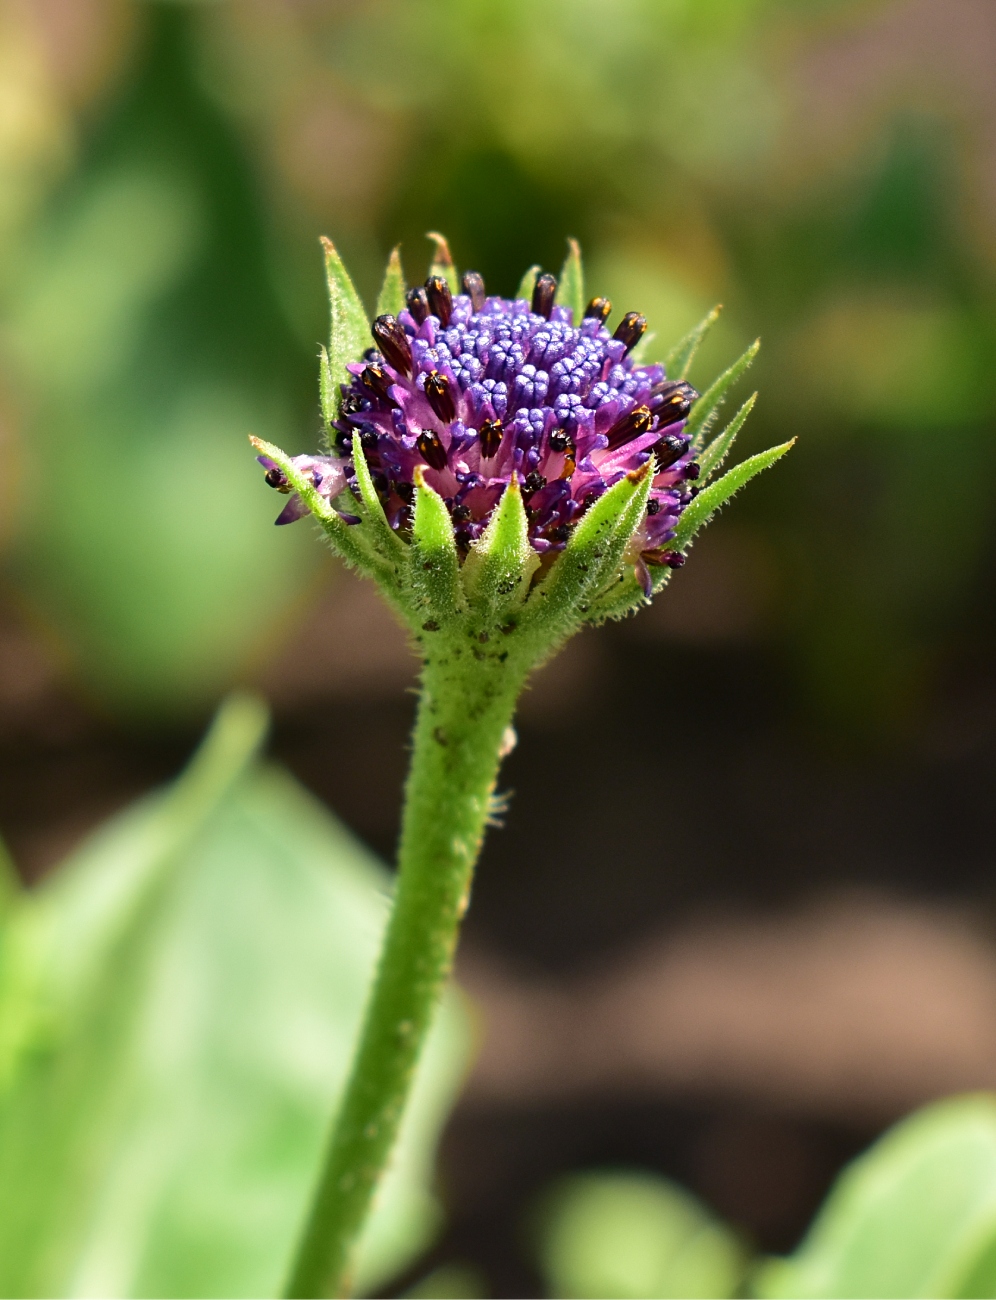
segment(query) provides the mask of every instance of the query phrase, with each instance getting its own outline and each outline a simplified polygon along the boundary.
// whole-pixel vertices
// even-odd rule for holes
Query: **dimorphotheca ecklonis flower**
[[[655,584],[648,567],[677,568],[693,529],[680,524],[711,472],[718,468],[753,400],[709,446],[703,437],[727,388],[753,358],[753,348],[712,387],[702,403],[684,373],[712,315],[672,352],[675,372],[637,359],[647,321],[631,310],[610,330],[611,303],[599,297],[582,306],[580,257],[574,244],[564,269],[572,292],[559,296],[557,280],[550,274],[528,277],[522,297],[488,297],[481,275],[469,271],[458,284],[444,241],[439,240],[440,256],[424,286],[405,292],[396,253],[364,351],[364,311],[334,249],[326,244],[334,323],[348,338],[334,343],[323,363],[323,402],[329,439],[328,454],[287,458],[271,447],[259,457],[271,486],[292,495],[276,522],[291,523],[323,501],[349,526],[375,516],[392,546],[412,541],[418,490],[428,490],[449,516],[450,544],[460,565],[477,550],[510,487],[519,499],[532,583],[540,582],[598,502],[625,480],[640,485],[637,517],[618,493],[618,511],[627,510],[625,545],[612,550],[635,578],[630,605],[651,594]],[[697,503],[696,527],[744,481],[775,457],[766,458],[717,494],[727,477],[708,489],[715,501]],[[599,559],[606,550],[596,537],[589,543]]]

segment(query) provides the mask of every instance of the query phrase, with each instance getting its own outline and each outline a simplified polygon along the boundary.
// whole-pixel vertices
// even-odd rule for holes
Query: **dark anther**
[[[497,420],[483,420],[479,432],[482,459],[491,459],[496,455],[499,449],[503,432],[501,421]]]
[[[611,301],[606,298],[596,297],[591,299],[586,308],[584,314],[585,318],[594,318],[604,323],[611,311],[612,307]]]
[[[527,475],[523,483],[523,491],[531,495],[546,486],[547,481],[545,477],[537,471],[534,470]]]
[[[664,382],[653,389],[651,395],[654,410],[659,415],[659,423],[662,427],[688,417],[692,405],[699,397],[698,392],[689,383],[682,381]]]
[[[406,304],[409,312],[417,325],[421,325],[429,316],[429,305],[426,290],[420,286],[410,290],[406,297]]]
[[[455,531],[454,540],[457,547],[463,550],[468,550],[472,544],[473,538],[470,532],[465,529],[459,529]]]
[[[701,465],[697,462],[693,461],[685,465],[683,471],[683,475],[685,480],[693,481],[698,479],[701,474]]]
[[[408,376],[412,373],[412,357],[410,344],[405,330],[393,315],[387,314],[376,317],[370,330],[388,363],[396,370]]]
[[[611,450],[648,431],[653,421],[653,414],[647,406],[637,406],[627,414],[619,419],[608,431],[608,445]]]
[[[435,275],[428,278],[425,283],[425,289],[431,314],[435,314],[444,328],[448,325],[452,314],[452,294],[448,283],[445,278]]]
[[[647,325],[645,317],[635,312],[628,312],[623,318],[615,330],[613,338],[624,343],[627,353],[637,344],[645,332]]]
[[[451,510],[451,517],[455,523],[463,523],[469,521],[472,517],[472,511],[468,506],[461,504],[455,504]]]
[[[549,319],[553,308],[557,285],[556,277],[546,272],[538,277],[535,284],[532,297],[532,311],[536,314]]]
[[[661,438],[655,445],[653,449],[657,463],[657,472],[661,472],[676,462],[688,448],[689,438],[676,434],[670,434]]]
[[[264,478],[265,482],[272,488],[284,493],[288,493],[291,489],[287,483],[283,473],[279,468],[275,467],[270,469],[265,473]]]
[[[436,433],[430,430],[423,430],[418,437],[416,444],[419,452],[427,463],[436,470],[444,470],[447,465],[447,453],[440,439]]]
[[[684,565],[686,557],[682,554],[678,552],[666,552],[663,557],[665,565],[672,569],[679,569]]]
[[[659,500],[655,498],[648,499],[647,508],[647,512],[648,516],[653,516],[660,512],[661,508],[661,504]]]
[[[348,415],[355,414],[363,409],[363,400],[357,394],[349,393],[343,397],[340,409],[342,415]]]
[[[403,481],[395,481],[392,485],[394,491],[406,504],[411,504],[414,499],[415,491],[413,484]]]
[[[470,298],[473,311],[476,313],[481,311],[484,305],[486,293],[483,277],[475,271],[467,271],[462,278],[462,285],[464,293]]]
[[[550,433],[549,440],[549,447],[551,451],[558,452],[573,451],[575,445],[571,436],[565,430],[557,428]]]
[[[566,524],[561,524],[552,528],[548,531],[548,535],[551,541],[558,542],[566,542],[570,533],[570,527]]]
[[[391,401],[388,391],[392,381],[381,365],[371,364],[365,367],[360,376],[360,384],[375,396],[385,401]]]
[[[351,452],[352,447],[353,433],[345,431],[337,431],[335,438],[335,443],[339,450],[345,453]]]
[[[365,452],[376,450],[378,443],[378,435],[371,430],[365,430],[360,433],[360,439],[361,445]]]
[[[445,423],[451,422],[455,416],[455,407],[451,385],[447,377],[434,370],[426,376],[425,385],[425,391],[426,397],[435,414]]]
[[[594,492],[587,492],[582,501],[582,507],[586,510],[590,508],[598,500],[598,495]]]
[[[377,348],[369,347],[363,353],[363,360],[367,362],[377,362],[382,360],[381,354]]]

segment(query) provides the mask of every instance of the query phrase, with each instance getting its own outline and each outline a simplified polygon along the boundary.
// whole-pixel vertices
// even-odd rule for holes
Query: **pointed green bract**
[[[652,460],[642,470],[626,476],[606,492],[582,517],[564,550],[543,582],[534,588],[524,612],[522,627],[553,644],[569,634],[588,611],[585,601],[596,596],[613,578],[620,564],[624,550],[645,510],[652,482]]]
[[[427,238],[435,242],[435,250],[429,269],[429,276],[439,275],[446,280],[452,293],[456,294],[460,292],[460,284],[458,275],[447,240],[444,236],[437,232],[427,232]]]
[[[276,464],[312,514],[321,525],[332,548],[346,563],[373,577],[392,591],[396,585],[394,574],[384,563],[379,554],[365,546],[359,529],[348,526],[326,499],[319,494],[309,476],[302,475],[288,455],[277,446],[255,437],[250,437],[251,444]]]
[[[755,476],[772,465],[786,453],[795,443],[794,439],[757,454],[735,466],[720,478],[708,486],[693,500],[680,517],[675,536],[669,547],[676,551],[681,551],[689,544],[697,531],[738,491]]]
[[[569,238],[567,242],[569,250],[561,271],[555,298],[555,302],[571,309],[573,313],[573,324],[578,327],[582,319],[585,306],[583,267],[580,246],[575,239]]]
[[[721,466],[739,432],[755,404],[758,395],[756,391],[749,397],[723,432],[716,437],[702,452],[697,458],[700,466],[700,483],[704,484]]]
[[[538,264],[532,266],[526,271],[521,280],[516,292],[516,298],[531,302],[537,278],[541,268]]]
[[[376,315],[392,314],[396,317],[405,306],[406,285],[400,255],[400,244],[392,250],[386,269],[383,283],[376,303]]]
[[[646,359],[650,348],[657,336],[655,332],[647,331],[640,339],[637,343],[631,350],[629,355],[635,365],[639,365],[646,364]]]
[[[439,625],[449,622],[466,607],[460,582],[459,561],[450,514],[441,496],[425,483],[421,468],[415,470],[416,481],[414,518],[412,540],[409,550],[409,581],[417,603],[416,620],[423,618]]]
[[[759,338],[721,375],[710,386],[694,405],[688,420],[685,432],[692,437],[694,446],[701,446],[706,434],[729,390],[750,367],[760,348]]]
[[[404,557],[404,544],[389,524],[380,499],[374,486],[358,434],[355,433],[352,452],[357,485],[366,515],[364,526],[369,526],[373,535],[372,542],[380,551],[386,563],[398,564]]]
[[[331,380],[331,419],[337,418],[341,403],[340,384],[347,383],[350,377],[346,369],[347,364],[360,360],[363,352],[368,345],[370,326],[363,305],[339,254],[331,240],[321,237],[324,256],[330,303],[331,324],[328,357]]]
[[[480,611],[483,621],[499,620],[522,603],[529,589],[529,582],[539,563],[539,558],[530,544],[528,533],[528,520],[517,479],[513,477],[481,538],[471,550],[463,566],[462,574],[465,592],[475,609]]]
[[[668,353],[664,362],[668,378],[675,380],[686,378],[698,349],[704,338],[718,318],[722,310],[722,305],[717,305],[677,344]]]
[[[324,346],[320,346],[320,355],[319,384],[320,399],[326,442],[330,445],[333,435],[332,425],[337,416],[337,387],[332,377],[331,365],[327,350]]]

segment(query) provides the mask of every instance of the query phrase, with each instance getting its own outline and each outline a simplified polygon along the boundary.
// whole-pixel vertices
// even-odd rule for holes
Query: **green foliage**
[[[462,581],[469,600],[479,612],[482,621],[499,623],[512,611],[520,606],[526,597],[531,579],[539,564],[539,559],[529,543],[528,522],[517,478],[513,478],[481,537],[469,553],[462,570]]]
[[[576,239],[568,239],[569,251],[561,270],[555,299],[557,303],[572,309],[574,322],[577,326],[582,319],[585,305],[584,277],[580,247]]]
[[[682,380],[686,379],[699,347],[706,336],[718,319],[722,310],[721,306],[717,305],[681,340],[667,353],[664,363],[668,378],[675,380]]]
[[[756,391],[744,404],[724,431],[713,439],[697,458],[701,469],[700,483],[704,484],[721,466],[738,434],[755,404],[758,395]]]
[[[516,293],[516,298],[531,301],[536,282],[541,269],[538,264],[532,266],[525,272],[520,281]]]
[[[451,253],[448,242],[445,237],[437,232],[429,232],[427,237],[434,242],[435,250],[430,264],[429,271],[430,276],[440,276],[446,280],[452,293],[456,294],[460,292],[460,280]]]
[[[360,359],[370,340],[370,325],[360,298],[338,252],[330,239],[323,237],[321,241],[323,250],[330,308],[330,340],[327,352],[332,383],[332,418],[337,418],[341,399],[340,385],[349,382],[347,364]]]
[[[751,365],[760,348],[760,340],[756,340],[733,365],[720,375],[693,406],[685,430],[693,439],[694,445],[700,446],[729,390],[739,379]]]
[[[996,1294],[996,1099],[988,1094],[950,1099],[925,1108],[894,1127],[841,1175],[801,1246],[790,1259],[770,1262],[758,1276],[758,1294],[770,1300],[786,1297],[814,1298],[879,1297],[984,1297]]]
[[[375,315],[390,314],[396,316],[405,307],[406,284],[400,256],[400,246],[396,246],[392,251],[386,268],[383,282],[376,304]]]
[[[266,718],[254,701],[232,701],[188,769],[171,789],[142,801],[97,832],[40,890],[19,900],[0,931],[0,1291],[7,1295],[206,1296],[277,1294],[283,1279],[317,1167],[336,1093],[343,1082],[385,917],[387,877],[365,851],[287,775],[253,760]],[[366,1235],[358,1286],[369,1289],[406,1263],[438,1222],[427,1188],[433,1138],[453,1096],[467,1052],[462,1016],[452,1003],[441,1020],[418,1084],[398,1157]]]
[[[680,517],[672,545],[677,550],[683,550],[692,540],[699,529],[738,491],[759,473],[768,468],[784,455],[796,442],[792,440],[753,456],[735,466],[720,478],[707,486],[690,504]]]
[[[653,1297],[717,1298],[734,1296],[744,1276],[746,1259],[742,1244],[691,1195],[660,1176],[632,1172],[584,1174],[567,1179],[551,1191],[539,1215],[540,1262],[551,1295],[569,1300],[640,1300]]]
[[[459,563],[451,517],[442,498],[423,481],[421,472],[416,470],[415,509],[411,544],[408,557],[409,580],[418,608],[416,619],[423,617],[442,625],[450,622],[465,606],[460,580]]]

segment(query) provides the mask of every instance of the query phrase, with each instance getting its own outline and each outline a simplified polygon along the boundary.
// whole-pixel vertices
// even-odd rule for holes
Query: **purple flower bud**
[[[372,331],[381,356],[351,369],[351,379],[343,388],[335,439],[349,485],[356,487],[350,449],[357,434],[391,526],[402,533],[411,527],[415,470],[420,467],[426,481],[446,502],[464,551],[480,537],[513,476],[526,497],[530,538],[538,551],[561,550],[578,519],[616,482],[656,459],[648,509],[635,538],[633,555],[663,556],[692,493],[694,453],[681,425],[697,395],[688,383],[667,381],[662,365],[636,365],[628,353],[645,329],[644,317],[630,312],[612,338],[604,323],[612,307],[605,299],[593,299],[584,318],[575,325],[569,308],[554,305],[556,280],[540,276],[532,303],[485,296],[482,278],[469,271],[462,282],[465,292],[454,296],[442,276],[429,277],[425,288],[411,291],[401,317],[379,316]]]

